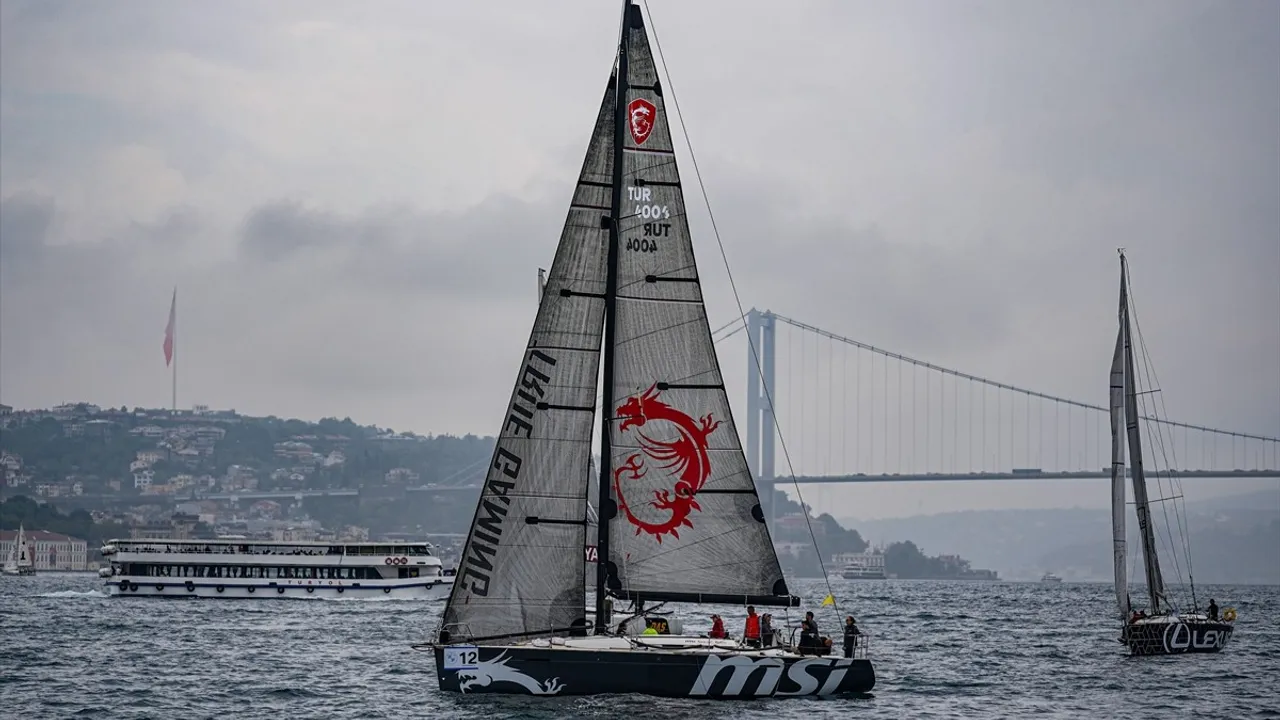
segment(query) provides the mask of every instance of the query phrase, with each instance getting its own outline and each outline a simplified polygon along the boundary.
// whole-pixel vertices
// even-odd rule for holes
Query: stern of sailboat
[[[1170,615],[1142,619],[1128,624],[1123,628],[1120,640],[1129,648],[1131,655],[1140,656],[1217,653],[1226,647],[1234,633],[1234,624],[1228,621],[1211,620],[1203,616],[1184,616]]]

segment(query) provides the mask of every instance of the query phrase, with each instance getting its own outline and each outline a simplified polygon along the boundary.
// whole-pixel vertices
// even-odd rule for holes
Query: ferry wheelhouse
[[[454,579],[453,571],[446,571],[429,543],[395,542],[283,542],[222,538],[214,540],[111,540],[100,550],[111,566],[100,571],[110,596],[223,597],[361,597],[440,598],[447,597]]]

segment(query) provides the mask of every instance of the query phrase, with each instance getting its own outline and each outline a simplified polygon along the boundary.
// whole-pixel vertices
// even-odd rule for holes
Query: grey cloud
[[[436,296],[454,295],[460,299],[477,295],[508,297],[514,292],[527,297],[533,268],[549,264],[550,256],[543,251],[558,234],[555,224],[556,208],[542,204],[535,205],[498,196],[463,212],[426,214],[407,207],[378,207],[351,216],[305,208],[293,202],[279,202],[261,206],[249,212],[239,242],[239,262],[300,263],[309,268],[320,269],[334,280],[346,279],[365,286],[403,288]]]
[[[0,397],[19,406],[82,398],[114,404],[166,403],[169,385],[158,350],[173,284],[179,285],[181,398],[265,413],[344,416],[422,431],[493,432],[534,313],[533,268],[550,264],[607,70],[617,13],[585,0],[503,9],[458,4],[384,3],[373,13],[339,4],[226,2],[215,14],[197,3],[161,2],[94,5],[4,2],[0,14],[3,204],[0,208]],[[1115,317],[1118,245],[1129,248],[1140,314],[1172,413],[1196,422],[1280,434],[1280,87],[1280,4],[1261,2],[935,2],[750,4],[727,16],[717,4],[653,2],[658,25],[743,302],[925,360],[1079,399],[1102,401]],[[718,325],[737,314],[686,153],[679,156],[711,318]],[[741,375],[742,357],[724,356],[727,373]],[[153,197],[175,205],[156,214]]]
[[[54,216],[54,204],[50,198],[31,195],[19,195],[0,200],[0,268],[21,266],[40,256]]]

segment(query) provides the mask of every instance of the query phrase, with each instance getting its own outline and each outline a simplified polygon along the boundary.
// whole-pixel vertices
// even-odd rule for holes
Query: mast
[[[1130,613],[1127,570],[1126,501],[1125,436],[1125,388],[1126,384],[1124,358],[1125,330],[1122,324],[1118,329],[1110,375],[1110,406],[1112,461],[1111,491],[1112,495],[1113,557],[1114,584],[1121,621],[1126,622]],[[1123,323],[1126,299],[1122,296],[1118,315]]]
[[[624,135],[626,131],[626,99],[628,92],[628,67],[627,44],[630,33],[629,13],[631,8],[631,0],[624,0],[618,49],[615,91],[612,169],[612,189],[606,266],[605,309],[603,348],[603,385],[601,397],[601,424],[598,522],[597,526],[596,619],[605,618],[609,564],[609,522],[616,514],[609,483],[611,475],[611,429],[614,401],[615,312],[616,308],[618,252],[623,199]],[[608,628],[601,622],[596,622],[594,634],[604,634]]]
[[[1126,257],[1121,251],[1121,289],[1120,312],[1124,347],[1125,405],[1126,425],[1135,503],[1140,532],[1145,572],[1153,615],[1160,610],[1160,603],[1164,590],[1153,529],[1150,522],[1150,508],[1141,448],[1141,435],[1136,395],[1137,378],[1134,369],[1127,283],[1128,274]]]

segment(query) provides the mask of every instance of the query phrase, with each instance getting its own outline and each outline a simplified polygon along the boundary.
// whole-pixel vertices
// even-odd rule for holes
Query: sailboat
[[[795,608],[800,600],[789,592],[736,430],[708,324],[663,94],[641,10],[625,0],[615,64],[599,112],[462,556],[457,577],[431,648],[443,692],[547,695],[640,693],[659,696],[723,698],[864,693],[874,687],[875,673],[862,643],[850,657],[834,657],[821,647],[755,646],[743,640],[684,635],[670,625],[641,634],[646,616],[668,602]],[[594,523],[587,507],[598,389],[601,412],[598,492]],[[634,614],[615,624],[613,601],[631,601]],[[594,620],[587,619],[588,575],[594,574]],[[595,564],[583,564],[589,531],[595,534]]]
[[[1120,642],[1126,644],[1132,655],[1163,655],[1218,652],[1226,646],[1233,634],[1236,611],[1228,607],[1220,619],[1201,612],[1195,597],[1194,579],[1190,578],[1193,610],[1181,612],[1167,592],[1158,556],[1142,450],[1142,422],[1138,402],[1138,376],[1135,372],[1127,261],[1122,249],[1120,255],[1121,270],[1118,332],[1110,375],[1110,402],[1112,441],[1112,504],[1114,583],[1122,629]],[[1149,601],[1148,609],[1133,609],[1128,588],[1126,520],[1127,510],[1125,454],[1126,439],[1143,562]]]
[[[3,569],[4,574],[13,576],[24,575],[34,575],[36,571],[30,549],[26,542],[24,528],[21,524],[19,530],[11,548]]]

